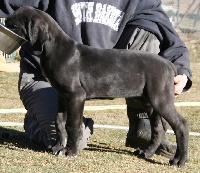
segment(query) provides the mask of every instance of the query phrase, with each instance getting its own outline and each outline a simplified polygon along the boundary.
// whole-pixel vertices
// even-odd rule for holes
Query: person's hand
[[[188,80],[186,75],[184,74],[182,75],[178,75],[174,77],[175,92],[175,96],[176,96],[180,95],[183,90],[183,89],[186,85],[187,81]]]

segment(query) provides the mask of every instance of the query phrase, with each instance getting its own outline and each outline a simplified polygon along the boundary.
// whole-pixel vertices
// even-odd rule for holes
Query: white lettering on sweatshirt
[[[113,29],[113,30],[118,31],[119,26],[123,18],[124,14],[125,13],[113,6],[108,4],[96,3],[96,4],[93,2],[78,2],[80,3],[76,3],[71,6],[71,9],[74,16],[76,25],[78,25],[83,22],[90,22],[102,24],[106,25]]]

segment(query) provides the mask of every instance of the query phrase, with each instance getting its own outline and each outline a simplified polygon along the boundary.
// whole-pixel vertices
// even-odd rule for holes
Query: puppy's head
[[[36,56],[37,55],[41,54],[43,50],[43,46],[48,39],[49,38],[48,29],[48,25],[44,17],[43,19],[44,12],[35,9],[31,7],[22,7],[17,10],[10,16],[6,19],[5,24],[7,28],[8,28],[17,34],[29,41],[32,46],[33,52]]]

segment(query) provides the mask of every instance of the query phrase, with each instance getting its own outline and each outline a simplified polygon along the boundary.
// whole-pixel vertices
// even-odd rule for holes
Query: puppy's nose
[[[9,29],[5,27],[1,22],[0,24],[0,50],[5,53],[7,54],[11,54],[12,53],[16,50],[27,41],[21,37],[13,32]]]

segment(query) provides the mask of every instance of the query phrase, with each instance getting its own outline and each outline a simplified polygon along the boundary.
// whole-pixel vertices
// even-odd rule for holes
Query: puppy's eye
[[[14,28],[18,28],[18,25],[14,24],[13,25]]]

